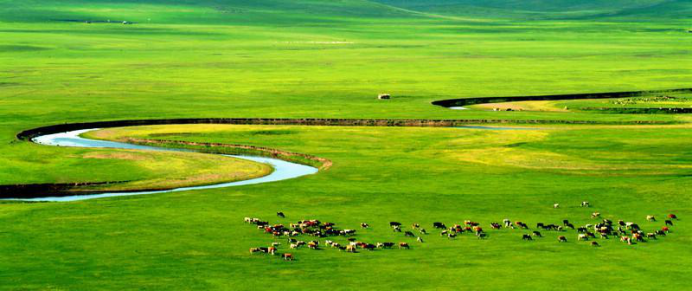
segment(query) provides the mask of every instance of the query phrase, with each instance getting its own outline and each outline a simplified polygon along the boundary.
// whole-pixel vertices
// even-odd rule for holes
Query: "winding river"
[[[6,199],[8,200],[31,201],[64,202],[111,197],[154,194],[176,192],[194,190],[211,189],[256,184],[272,182],[296,178],[317,173],[318,169],[313,167],[272,158],[253,156],[222,155],[268,164],[275,170],[271,174],[258,178],[240,181],[200,186],[187,187],[165,190],[133,192],[123,192],[105,193],[89,195],[80,195],[56,197],[44,197],[17,199]],[[44,145],[68,147],[97,148],[107,148],[137,150],[160,151],[185,151],[178,149],[162,148],[107,141],[89,139],[81,137],[82,134],[91,131],[98,130],[98,128],[71,131],[62,133],[50,134],[38,136],[32,139],[33,142]]]

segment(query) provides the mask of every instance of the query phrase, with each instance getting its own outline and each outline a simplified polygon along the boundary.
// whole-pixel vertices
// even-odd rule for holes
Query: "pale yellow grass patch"
[[[495,103],[481,104],[466,106],[470,108],[485,110],[492,110],[496,108],[503,110],[511,109],[517,111],[541,111],[562,112],[566,112],[570,110],[563,108],[557,106],[555,101],[519,101],[517,102],[511,102]]]
[[[138,161],[142,161],[147,159],[147,157],[139,153],[113,152],[115,153],[93,152],[83,154],[83,158],[92,159],[110,159],[125,160]]]

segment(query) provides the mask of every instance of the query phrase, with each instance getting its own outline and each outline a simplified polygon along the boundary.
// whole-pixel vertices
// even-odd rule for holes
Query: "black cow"
[[[532,237],[528,234],[523,234],[522,237],[523,240],[532,240]]]
[[[440,222],[434,222],[433,225],[434,228],[441,229],[446,229],[446,228],[445,224],[444,224]]]
[[[383,248],[392,248],[395,244],[392,242],[385,242],[381,244]]]

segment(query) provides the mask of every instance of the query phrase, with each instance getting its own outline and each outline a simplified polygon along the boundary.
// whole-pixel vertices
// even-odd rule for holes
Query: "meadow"
[[[0,184],[130,181],[138,187],[220,172],[243,171],[250,177],[268,169],[260,165],[202,154],[162,153],[47,147],[17,140],[15,135],[22,130],[55,124],[109,120],[212,117],[450,119],[541,120],[548,122],[525,130],[494,130],[459,128],[428,128],[202,125],[150,126],[112,129],[100,138],[119,139],[129,137],[254,145],[330,158],[332,168],[300,179],[241,187],[61,203],[0,202],[0,290],[190,289],[252,290],[263,289],[556,289],[689,289],[685,280],[692,275],[691,230],[686,218],[692,215],[690,195],[690,116],[686,114],[604,114],[599,112],[452,110],[430,104],[435,100],[487,96],[512,96],[687,88],[692,72],[689,1],[640,0],[622,9],[590,0],[561,11],[551,8],[537,10],[547,1],[528,1],[519,8],[492,1],[480,6],[471,1],[420,1],[421,5],[406,5],[394,0],[186,1],[90,1],[0,0]],[[566,231],[568,243],[559,244],[555,232],[530,242],[520,240],[524,230],[492,230],[484,241],[468,234],[451,241],[432,230],[432,222],[460,223],[467,219],[481,222],[483,226],[508,218],[529,223],[571,221],[579,225],[595,222],[589,215],[598,210],[605,218],[638,222],[646,231],[661,227],[662,222],[645,222],[646,215],[679,215],[669,236],[630,246],[612,238],[597,248],[576,240],[576,231]],[[248,253],[249,248],[268,245],[274,239],[242,221],[247,215],[285,224],[306,218],[335,222],[339,227],[358,228],[358,240],[410,242],[411,250],[382,250],[352,254],[330,249],[293,251],[296,261],[286,263],[277,257]],[[388,222],[420,223],[431,232],[422,244],[391,231]],[[602,122],[610,125],[563,125],[550,123],[564,120]],[[552,108],[591,106],[590,100],[551,104]],[[612,122],[657,121],[671,124],[632,126]],[[393,100],[376,100],[378,93],[391,93]],[[583,200],[591,201],[591,208],[578,207]],[[276,218],[275,212],[283,210],[287,218]],[[360,230],[362,221],[372,228]]]

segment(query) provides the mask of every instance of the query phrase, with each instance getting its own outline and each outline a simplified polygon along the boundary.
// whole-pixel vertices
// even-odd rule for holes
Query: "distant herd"
[[[409,242],[383,242],[371,243],[359,241],[355,238],[356,229],[340,229],[334,223],[315,220],[301,220],[286,226],[282,224],[271,224],[267,221],[256,218],[246,217],[243,222],[254,225],[265,233],[271,235],[276,239],[285,238],[289,249],[298,249],[304,246],[314,250],[324,247],[337,249],[344,252],[355,253],[360,249],[371,251],[378,249],[391,249],[396,246],[400,249],[410,249]],[[577,241],[588,241],[595,238],[608,239],[612,237],[618,237],[620,241],[631,245],[637,242],[643,242],[647,239],[651,240],[668,234],[674,223],[678,218],[675,214],[668,214],[661,228],[648,232],[644,232],[637,223],[620,220],[616,222],[608,219],[601,219],[600,213],[595,212],[591,214],[591,219],[598,219],[598,222],[577,227],[568,220],[563,220],[561,225],[540,222],[536,223],[536,230],[521,235],[521,239],[525,241],[532,241],[543,236],[539,230],[548,231],[562,232],[568,229],[577,231]],[[460,224],[455,224],[450,227],[441,222],[433,222],[432,226],[440,235],[449,239],[454,239],[459,235],[465,233],[471,233],[479,239],[484,239],[489,236],[483,229],[478,222],[467,220]],[[396,233],[403,233],[404,237],[415,238],[418,243],[424,243],[423,236],[429,233],[418,223],[412,223],[410,230],[402,230],[401,222],[391,221],[388,226]],[[285,252],[281,253],[277,252],[282,243],[274,242],[271,246],[250,248],[250,253],[264,253],[274,255],[279,255],[285,260],[294,260],[294,254]],[[490,223],[490,229],[499,230],[503,228],[529,230],[528,224],[524,222],[505,219],[501,223],[495,222]],[[348,243],[342,245],[332,239],[336,237],[345,237]],[[567,237],[560,234],[556,240],[560,243],[567,242]],[[650,222],[657,222],[655,215],[647,215],[646,220]],[[314,237],[306,242],[297,238],[304,235]],[[370,228],[369,223],[360,223],[361,230]],[[601,246],[596,240],[589,243],[595,247]],[[580,206],[587,207],[591,206],[585,200]],[[284,212],[278,212],[277,217],[285,218]],[[321,243],[320,238],[327,238]]]

